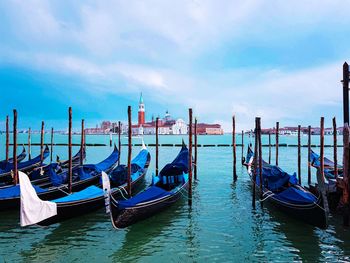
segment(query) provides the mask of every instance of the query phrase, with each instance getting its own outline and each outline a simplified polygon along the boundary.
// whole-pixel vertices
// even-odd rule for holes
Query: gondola
[[[105,192],[101,187],[95,186],[91,186],[83,190],[75,192],[67,196],[50,201],[51,202],[56,204],[57,214],[51,217],[35,223],[37,224],[45,226],[60,222],[77,216],[95,211],[105,206]],[[140,186],[147,172],[150,161],[150,154],[146,147],[143,147],[137,156],[131,162],[132,173],[131,178],[132,180],[131,185],[134,190]],[[109,175],[113,188],[110,190],[115,198],[120,198],[125,195],[127,183],[127,167],[124,165],[119,165],[111,171]]]
[[[110,213],[112,224],[114,228],[125,228],[139,221],[147,218],[168,207],[180,199],[184,192],[188,190],[188,163],[189,153],[187,147],[183,144],[182,149],[172,163],[167,164],[161,171],[159,175],[154,177],[150,186],[142,192],[129,199],[120,201],[116,197],[116,193],[110,192]]]
[[[97,164],[85,164],[74,168],[72,176],[73,180],[72,185],[72,192],[80,191],[90,186],[100,184],[100,175],[102,170],[108,173],[114,168],[119,158],[119,152],[115,145],[113,152],[104,160]],[[33,185],[34,188],[38,196],[43,200],[53,200],[68,195],[68,170],[58,175],[52,168],[49,175],[51,180],[50,185],[45,187],[41,187],[38,185]],[[0,189],[0,211],[5,211],[9,209],[14,209],[19,208],[20,202],[20,184],[2,189]]]
[[[337,181],[335,177],[335,175],[334,162],[329,159],[325,157],[324,158],[324,174],[325,188],[327,193],[327,197],[329,205],[329,207],[332,212],[336,212],[336,211],[338,207],[339,201],[342,195],[342,191],[341,188],[337,187]],[[319,173],[319,171],[321,165],[320,160],[321,160],[319,155],[313,151],[311,149],[310,158],[310,163],[312,167],[316,168]],[[343,168],[341,165],[337,165],[337,177],[340,179],[344,178],[343,177]]]
[[[9,163],[13,163],[13,158],[9,158],[7,161],[5,160],[0,161],[0,170],[4,170],[8,164]],[[24,160],[26,156],[26,151],[24,147],[23,148],[23,149],[21,153],[17,156],[17,161],[18,163]]]
[[[269,164],[263,161],[262,173],[263,187],[263,191],[262,200],[270,203],[281,211],[296,219],[300,220],[320,228],[327,228],[327,215],[325,210],[323,207],[323,201],[321,195],[316,191],[313,193],[304,187],[298,184],[296,174],[291,175],[283,171],[280,167]],[[252,182],[254,180],[253,173],[254,166],[253,161],[254,157],[252,149],[249,146],[246,161],[246,166]],[[260,190],[259,166],[257,167],[257,174],[255,183],[259,192]]]
[[[49,155],[49,149],[47,145],[46,146],[43,152],[43,159],[41,159],[41,154],[30,160],[18,163],[17,168],[20,171],[25,172],[29,172],[33,170],[33,169],[42,165],[42,161],[48,157]],[[4,169],[0,169],[0,183],[5,184],[9,182],[12,182],[12,176],[11,174],[14,167],[14,163],[7,163],[6,167]]]
[[[62,174],[67,171],[69,162],[68,160],[62,161],[59,160],[59,157],[57,157],[57,162],[48,164],[49,165],[43,165],[34,169],[34,170],[27,174],[31,180],[32,184],[38,185],[42,187],[46,187],[50,185],[50,178],[49,176],[52,169],[56,174]],[[74,168],[79,165],[80,165],[81,161],[81,158],[85,159],[86,155],[86,151],[84,149],[81,155],[81,147],[80,149],[72,158],[72,167]]]

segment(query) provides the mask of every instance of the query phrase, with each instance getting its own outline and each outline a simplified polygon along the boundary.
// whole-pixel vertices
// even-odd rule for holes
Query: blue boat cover
[[[146,149],[142,149],[139,153],[131,162],[131,174],[132,180],[136,180],[140,174],[141,173],[142,173],[146,165],[149,161],[150,157],[149,151]],[[117,186],[121,185],[125,183],[127,179],[127,166],[125,165],[118,165],[110,174],[110,180],[112,181],[115,186]]]
[[[189,152],[186,146],[184,145],[183,144],[182,148],[176,158],[170,163],[166,165],[165,166],[160,172],[160,176],[168,176],[181,175],[184,173],[188,173],[188,164]]]
[[[296,184],[297,182],[296,174],[291,175],[287,173],[277,166],[271,165],[268,164],[264,162],[263,165],[263,169],[262,174],[263,182],[265,187],[272,191],[276,191],[287,183]],[[257,172],[256,182],[259,186],[260,184],[259,169],[258,167]]]
[[[77,201],[87,199],[99,197],[104,195],[104,193],[102,189],[96,186],[90,186],[86,188],[85,189],[78,192],[73,193],[67,196],[53,200],[52,201],[56,203],[69,202]]]
[[[275,195],[276,198],[282,201],[289,203],[304,204],[313,203],[317,201],[317,199],[314,195],[309,192],[303,191],[303,190],[292,187],[290,187],[288,188],[282,192]]]
[[[34,158],[30,160],[23,162],[18,163],[17,167],[19,171],[20,170],[23,169],[27,167],[29,167],[33,165],[41,162],[41,156],[39,155]],[[13,163],[7,163],[5,169],[1,170],[0,173],[7,173],[14,169],[12,168],[14,167]],[[48,149],[47,145],[43,153],[43,159],[45,159],[48,157],[49,153],[49,147]]]
[[[114,150],[109,157],[106,158],[106,159],[95,165],[95,167],[101,171],[105,171],[109,169],[110,169],[110,167],[118,161],[119,157],[119,152],[117,148],[115,147],[114,146]]]
[[[155,186],[151,186],[144,191],[129,199],[120,201],[118,203],[118,208],[123,209],[135,206],[140,203],[141,203],[157,199],[162,197],[169,196],[172,194],[172,193],[165,190],[159,187]]]
[[[310,157],[311,161],[310,159],[312,165],[317,168],[320,167],[321,163],[320,162],[320,155],[319,155],[313,151],[311,151]],[[334,162],[329,159],[325,157],[324,158],[324,165],[325,167],[334,168]],[[338,165],[338,169],[343,167],[340,165]]]
[[[5,169],[8,164],[9,163],[13,163],[13,158],[9,158],[7,162],[6,160],[0,161],[0,168],[1,170]],[[22,151],[17,157],[17,161],[20,162],[26,157],[26,152],[24,147]]]
[[[12,198],[19,197],[20,197],[20,186],[18,185],[14,186],[8,187],[1,189],[0,190],[0,199]],[[40,193],[48,191],[45,189],[43,189],[37,186],[33,185],[34,188],[37,193]]]

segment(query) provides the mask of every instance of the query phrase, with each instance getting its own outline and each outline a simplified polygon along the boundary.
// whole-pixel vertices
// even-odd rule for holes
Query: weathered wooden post
[[[69,117],[68,138],[68,165],[69,163],[68,170],[68,177],[69,175],[68,187],[69,193],[72,193],[72,109],[70,106],[68,112]]]
[[[18,182],[18,177],[17,160],[17,112],[14,108],[13,112],[14,116],[13,123],[13,165],[14,163],[13,176],[14,184],[15,186]]]
[[[264,199],[263,198],[263,180],[262,173],[263,169],[262,160],[262,151],[261,134],[261,118],[258,118],[258,138],[259,160],[259,172],[260,190],[260,200]],[[263,205],[263,202],[261,202],[261,205]]]
[[[41,128],[41,135],[40,146],[41,156],[40,154],[41,158],[41,162],[43,162],[43,158],[44,146],[44,121],[42,121]]]
[[[28,159],[31,160],[31,129],[29,126],[28,133]]]
[[[242,129],[241,136],[242,145],[241,152],[241,163],[244,164],[244,132]]]
[[[197,180],[197,118],[195,118],[194,133],[194,179]]]
[[[132,129],[131,110],[131,106],[128,106],[128,170],[127,187],[127,191],[130,198],[131,196],[131,165],[132,147]]]
[[[269,156],[268,163],[271,164],[271,134],[269,131],[268,137],[269,151]]]
[[[320,128],[320,168],[318,172],[317,173],[318,179],[317,177],[319,191],[320,191],[322,196],[324,207],[327,217],[328,219],[329,210],[328,201],[326,192],[326,188],[324,178],[324,117],[321,117]]]
[[[255,128],[254,133],[255,137],[254,154],[254,161],[252,173],[253,178],[252,183],[253,190],[252,197],[252,206],[254,210],[256,206],[255,207],[256,184],[256,180],[258,168],[258,119],[256,116],[255,121]]]
[[[109,135],[109,143],[110,147],[112,147],[112,143],[113,145],[112,140],[112,132],[110,132]]]
[[[308,129],[308,185],[311,185],[311,127],[309,124]]]
[[[84,123],[84,119],[82,119],[81,122],[81,139],[80,156],[80,165],[83,165],[84,160],[85,146],[85,136]]]
[[[236,163],[236,144],[235,127],[235,115],[233,115],[232,120],[232,140],[233,156],[233,180],[235,181],[237,180]]]
[[[158,163],[159,159],[158,160],[159,156],[159,116],[158,118],[157,116],[155,125],[156,131],[156,173],[155,171],[156,176],[158,176],[159,170],[159,161]]]
[[[118,121],[118,148],[119,152],[118,165],[120,165],[121,149],[121,123],[122,122]]]
[[[349,124],[349,64],[348,66],[347,62],[344,62],[343,67],[343,81],[342,79],[343,87],[343,110],[344,124],[347,123]]]
[[[337,157],[337,133],[336,118],[334,117],[332,121],[333,121],[333,146],[334,168],[334,174],[336,181],[338,177]]]
[[[301,186],[301,125],[298,125],[298,181]]]
[[[10,117],[6,116],[6,161],[10,160],[9,159],[9,118]]]
[[[349,226],[349,185],[348,187],[349,181],[349,149],[350,151],[349,142],[349,128],[348,123],[345,123],[343,133],[343,143],[344,147],[343,158],[343,179],[340,183],[340,187],[342,188],[342,192],[343,192],[341,200],[343,211],[343,225],[345,226]]]
[[[189,156],[188,163],[189,181],[188,199],[188,203],[191,207],[192,203],[192,131],[193,127],[192,120],[192,108],[189,108]]]
[[[276,166],[278,166],[278,158],[279,156],[278,157],[279,151],[278,153],[279,147],[279,122],[276,122]]]
[[[51,134],[50,149],[50,163],[52,163],[53,157],[53,151],[54,135],[54,129],[52,126],[51,130]]]

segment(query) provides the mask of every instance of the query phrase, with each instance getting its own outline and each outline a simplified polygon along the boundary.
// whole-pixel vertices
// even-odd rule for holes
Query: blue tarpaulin
[[[14,186],[8,187],[1,189],[0,190],[0,199],[12,198],[19,197],[20,197],[20,186],[18,185]],[[45,189],[43,189],[37,186],[33,185],[34,188],[37,193],[40,193],[48,191]]]
[[[53,200],[52,201],[57,203],[68,202],[77,201],[86,199],[99,197],[104,195],[104,193],[102,189],[96,186],[91,186],[87,188],[78,192],[76,192],[67,196]]]

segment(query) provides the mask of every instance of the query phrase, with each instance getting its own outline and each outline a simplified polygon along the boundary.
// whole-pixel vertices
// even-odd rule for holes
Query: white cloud
[[[174,1],[154,0],[150,1],[107,1],[85,2],[81,5],[70,3],[69,8],[65,7],[66,3],[43,1],[17,1],[0,4],[5,8],[8,15],[7,24],[0,25],[3,31],[8,25],[8,31],[15,33],[17,46],[5,41],[1,44],[0,55],[2,63],[14,63],[45,71],[76,76],[83,82],[87,81],[96,84],[88,86],[87,91],[99,94],[131,94],[141,90],[148,91],[159,103],[193,107],[198,117],[203,116],[210,120],[229,120],[234,112],[237,116],[238,129],[251,127],[257,115],[263,116],[263,125],[272,126],[276,120],[290,119],[296,122],[308,116],[313,116],[312,110],[320,106],[338,105],[341,100],[341,92],[335,92],[339,87],[341,61],[329,60],[326,64],[290,72],[286,69],[272,66],[268,68],[257,65],[245,68],[232,67],[228,70],[219,69],[208,72],[202,69],[207,65],[199,65],[195,63],[212,50],[222,47],[229,48],[241,47],[247,43],[267,43],[273,46],[288,45],[289,41],[281,43],[277,39],[284,37],[292,42],[298,40],[297,36],[331,28],[340,25],[348,26],[350,18],[342,1],[271,1],[253,0],[243,1],[215,0],[191,1],[184,0]],[[71,12],[66,16],[65,11]]]

